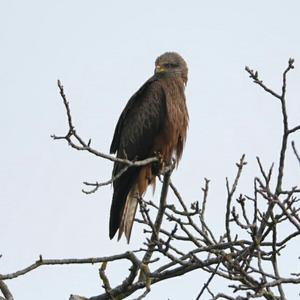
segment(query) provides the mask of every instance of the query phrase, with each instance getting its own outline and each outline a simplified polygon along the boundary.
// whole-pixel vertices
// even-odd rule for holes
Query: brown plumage
[[[187,80],[188,69],[186,63],[179,54],[172,52],[167,52],[157,58],[155,64],[155,74],[131,97],[123,111],[118,121],[110,149],[110,153],[117,153],[117,157],[132,160],[142,160],[155,155],[159,155],[165,164],[170,163],[172,156],[175,155],[177,164],[181,157],[185,141],[188,124],[188,114],[185,97],[184,90]],[[149,184],[155,185],[154,167],[150,164],[146,166],[130,168],[113,182],[114,193],[111,207],[109,237],[113,238],[117,230],[119,229],[118,240],[124,232],[129,243],[133,223],[138,203],[138,198],[143,196]],[[116,162],[113,169],[113,175],[117,174],[124,168],[123,164]]]

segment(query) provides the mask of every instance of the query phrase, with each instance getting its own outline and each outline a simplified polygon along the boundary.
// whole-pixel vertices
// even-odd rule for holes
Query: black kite
[[[187,80],[188,67],[185,61],[179,54],[172,52],[167,52],[157,58],[155,62],[155,74],[130,98],[119,119],[115,129],[114,135],[110,149],[110,153],[117,153],[117,157],[132,160],[140,160],[159,155],[164,163],[169,164],[174,153],[177,163],[181,157],[186,138],[186,134],[189,120],[184,91]],[[112,183],[114,190],[110,214],[110,222],[109,235],[112,240],[117,230],[119,229],[118,239],[124,233],[129,243],[133,223],[138,203],[138,198],[143,196],[149,184],[155,185],[155,173],[152,165],[148,165],[141,167],[131,167]],[[117,174],[124,168],[124,164],[115,162],[113,170],[113,177]]]

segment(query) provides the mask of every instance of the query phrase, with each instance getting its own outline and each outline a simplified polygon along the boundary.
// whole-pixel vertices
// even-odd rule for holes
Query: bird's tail
[[[138,204],[139,198],[143,196],[146,191],[147,187],[151,184],[155,189],[155,176],[152,175],[152,169],[150,164],[146,166],[141,168],[139,171],[138,175],[129,191],[125,200],[124,208],[122,214],[120,218],[121,220],[118,225],[115,229],[119,228],[118,237],[119,241],[124,232],[128,243],[130,242],[131,233]],[[114,233],[116,231],[112,231],[113,233],[111,236],[112,237]],[[112,219],[112,213],[111,216]],[[121,202],[116,202],[119,203]]]
[[[124,232],[125,235],[128,243],[129,243],[133,224],[138,204],[138,199],[139,195],[137,185],[134,185],[131,189],[127,196],[125,205],[122,216],[118,234],[118,240],[119,240]]]

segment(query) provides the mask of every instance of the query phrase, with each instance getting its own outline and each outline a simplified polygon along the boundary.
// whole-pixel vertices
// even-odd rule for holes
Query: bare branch
[[[205,290],[206,289],[207,289],[214,276],[215,276],[221,262],[221,260],[217,265],[214,272],[211,275],[208,280],[204,285],[197,297],[196,300],[199,300],[204,292]]]
[[[120,172],[113,176],[112,177],[110,180],[100,183],[98,182],[94,183],[84,182],[82,183],[86,185],[87,186],[93,186],[94,188],[89,191],[82,189],[82,192],[86,194],[91,194],[96,192],[100,187],[112,184],[116,179],[117,179],[124,173],[128,170],[129,166],[125,166],[124,168],[120,170]]]
[[[252,78],[255,83],[262,87],[265,91],[269,93],[273,96],[279,99],[281,99],[281,96],[277,93],[275,92],[271,89],[266,86],[263,82],[264,81],[259,80],[258,76],[258,72],[256,71],[251,70],[247,65],[245,68],[245,70],[249,73],[250,77],[251,78]]]
[[[0,274],[0,280],[2,280],[13,279],[26,274],[32,271],[41,266],[50,265],[58,265],[81,264],[91,264],[100,263],[119,260],[124,259],[130,260],[131,262],[135,264],[139,264],[139,262],[136,256],[131,252],[125,252],[125,253],[117,255],[102,257],[97,257],[80,259],[76,258],[70,259],[43,259],[41,255],[38,260],[36,262],[25,268],[15,272],[7,274]]]
[[[0,289],[2,293],[5,298],[0,297],[0,299],[3,298],[1,299],[8,300],[14,300],[14,298],[10,291],[8,287],[3,280],[0,280]]]
[[[111,293],[112,288],[111,287],[108,279],[105,273],[106,268],[107,266],[107,262],[103,262],[99,270],[99,275],[103,283],[103,287],[108,296],[112,299],[110,300],[115,300],[115,299]]]
[[[299,164],[300,166],[300,155],[299,155],[295,145],[295,143],[293,140],[291,143],[293,151],[296,157]]]
[[[150,239],[150,243],[147,251],[144,256],[143,260],[142,260],[144,264],[148,264],[152,256],[154,248],[155,248],[156,242],[158,240],[158,236],[159,232],[162,222],[164,213],[166,206],[166,200],[168,191],[168,187],[169,187],[172,170],[171,170],[165,174],[161,193],[159,209],[157,213],[156,220],[155,219],[154,229],[155,229],[152,234]]]
[[[236,164],[238,168],[238,171],[233,184],[231,188],[229,187],[229,183],[227,178],[226,177],[227,196],[226,215],[225,225],[226,229],[226,234],[228,242],[231,242],[232,240],[230,230],[230,215],[232,198],[236,190],[241,174],[243,167],[243,166],[247,164],[248,163],[244,161],[245,157],[245,154],[243,154],[241,158],[239,163]]]

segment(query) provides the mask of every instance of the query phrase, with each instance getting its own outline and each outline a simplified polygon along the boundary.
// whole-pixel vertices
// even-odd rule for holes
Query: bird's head
[[[177,76],[182,78],[185,84],[187,82],[188,76],[188,69],[187,65],[185,61],[178,53],[174,52],[166,52],[157,58],[155,62],[155,75]]]

